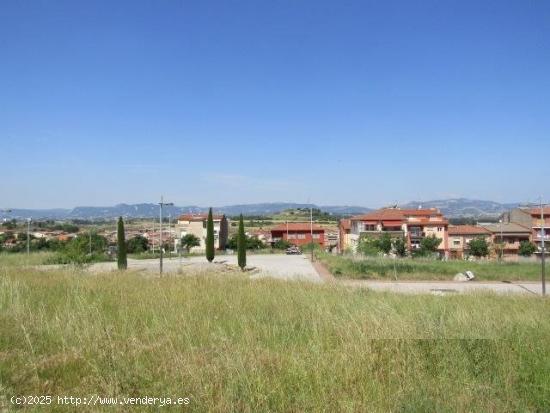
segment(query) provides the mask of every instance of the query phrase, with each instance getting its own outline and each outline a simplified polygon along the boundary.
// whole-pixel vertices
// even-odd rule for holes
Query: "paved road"
[[[387,291],[401,293],[416,294],[423,293],[440,295],[458,293],[481,292],[485,292],[489,291],[500,294],[514,294],[521,293],[535,295],[540,295],[542,290],[540,283],[523,282],[519,283],[489,282],[481,282],[477,281],[465,282],[452,282],[440,281],[422,282],[402,281],[398,282],[386,281],[347,280],[343,280],[338,282],[344,285],[356,287],[367,288],[378,291]]]
[[[247,257],[247,267],[253,269],[250,274],[253,278],[269,276],[281,279],[306,280],[316,282],[321,282],[321,279],[309,260],[304,255],[284,255],[280,254],[266,255],[259,255],[249,254]],[[192,257],[179,259],[179,258],[164,259],[163,266],[164,273],[172,273],[180,271],[184,272],[207,272],[213,269],[221,271],[228,265],[237,266],[237,255],[223,255],[217,257],[212,264],[208,263],[204,257]],[[159,259],[153,259],[139,260],[133,259],[128,259],[128,269],[142,270],[153,273],[158,272],[159,266]],[[112,271],[116,270],[116,263],[112,262],[105,262],[103,263],[97,263],[90,266],[90,271],[97,272]]]
[[[316,263],[315,269],[306,255],[285,255],[277,254],[258,255],[248,254],[247,259],[248,266],[255,269],[249,273],[252,278],[269,277],[290,280],[306,280],[316,282],[328,282],[358,288],[367,288],[377,291],[386,291],[410,294],[434,294],[438,295],[484,291],[490,291],[501,294],[515,294],[519,293],[537,295],[541,294],[541,283],[522,282],[518,283],[490,282],[473,281],[469,282],[435,281],[398,281],[342,280],[333,278],[327,271]],[[230,270],[230,266],[237,266],[237,255],[223,255],[217,257],[212,265],[202,257],[174,258],[164,260],[164,272],[169,273],[181,272],[196,273],[217,271],[221,272]],[[158,274],[159,259],[136,260],[128,259],[128,265],[129,269],[142,270],[152,274]],[[116,262],[96,263],[90,267],[90,271],[97,272],[112,271],[116,270]]]

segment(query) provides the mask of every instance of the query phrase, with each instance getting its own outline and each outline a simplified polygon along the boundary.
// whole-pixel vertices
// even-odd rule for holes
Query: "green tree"
[[[398,237],[400,238],[395,238],[393,241],[393,249],[396,255],[401,257],[405,257],[407,254],[407,244],[404,238],[402,237]]]
[[[362,234],[358,242],[357,248],[357,252],[367,256],[378,255],[379,251],[377,240],[370,236],[365,234]]]
[[[537,249],[536,245],[528,241],[521,241],[519,248],[518,254],[522,256],[528,257],[532,255]]]
[[[273,248],[274,249],[285,250],[291,246],[292,244],[289,242],[283,239],[281,239],[279,240],[274,242],[272,246]]]
[[[206,257],[209,262],[213,261],[215,256],[214,237],[214,226],[213,222],[212,207],[209,210],[207,221],[207,225],[206,246]]]
[[[376,239],[374,243],[377,249],[382,252],[386,254],[390,253],[392,249],[392,239],[389,233],[384,233],[377,239]]]
[[[193,247],[200,246],[200,239],[196,236],[190,233],[185,235],[181,238],[181,247],[186,249],[189,254],[191,248]]]
[[[249,250],[256,250],[265,248],[266,246],[258,237],[254,236],[246,236],[246,248]],[[227,248],[234,250],[238,250],[238,234],[236,234],[231,237],[227,243]]]
[[[118,270],[125,270],[127,267],[127,255],[125,238],[124,223],[122,217],[119,217],[118,223],[117,234],[117,248],[118,246],[117,258]]]
[[[6,221],[2,223],[2,227],[3,227],[9,230],[13,230],[16,229],[17,225],[17,223],[16,219],[12,219],[11,221]]]
[[[256,236],[249,236],[251,237],[247,237],[247,249],[252,250],[262,249],[265,248],[265,244]]]
[[[472,239],[469,243],[469,250],[470,254],[474,256],[479,258],[482,257],[489,255],[489,246],[486,240],[482,237],[477,237],[479,238]]]
[[[146,238],[141,235],[137,235],[127,241],[127,252],[133,254],[138,254],[144,252],[148,250],[148,242],[147,238]]]
[[[82,264],[91,262],[98,259],[103,253],[108,243],[106,238],[94,233],[92,236],[92,255],[89,255],[89,236],[79,236],[65,242],[61,241],[53,240],[49,242],[50,250],[56,250],[60,252],[59,263],[67,263]]]
[[[247,241],[245,232],[244,227],[244,223],[242,213],[240,216],[239,223],[237,243],[238,259],[238,264],[240,268],[244,271],[246,264],[246,255]]]
[[[420,256],[427,256],[432,255],[437,252],[437,250],[443,239],[436,237],[435,235],[431,235],[421,239],[420,243],[420,247],[415,253],[415,255]]]
[[[219,241],[219,250],[224,250],[227,248],[228,232],[228,223],[227,219],[225,215],[223,215],[221,221],[220,220]]]

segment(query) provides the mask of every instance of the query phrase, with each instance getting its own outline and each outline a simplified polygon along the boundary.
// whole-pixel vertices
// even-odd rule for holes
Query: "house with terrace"
[[[449,234],[449,242],[450,258],[461,259],[469,257],[469,244],[473,239],[482,238],[489,244],[492,242],[492,232],[485,228],[479,226],[469,225],[458,225],[454,226],[449,226],[448,230]]]
[[[358,242],[361,236],[379,237],[383,234],[388,234],[393,237],[404,237],[409,250],[420,249],[421,240],[426,237],[433,236],[442,240],[437,250],[441,257],[448,257],[449,253],[448,236],[448,221],[438,209],[434,208],[403,209],[396,207],[391,207],[381,209],[362,215],[351,217],[349,221],[349,234],[340,245],[342,250],[348,249],[355,250]],[[349,245],[345,244],[349,241]]]

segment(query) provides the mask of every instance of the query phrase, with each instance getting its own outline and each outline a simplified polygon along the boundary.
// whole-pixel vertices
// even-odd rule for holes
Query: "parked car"
[[[285,251],[287,255],[295,255],[302,254],[301,250],[297,247],[296,246],[292,246],[288,248],[287,247],[286,251]]]

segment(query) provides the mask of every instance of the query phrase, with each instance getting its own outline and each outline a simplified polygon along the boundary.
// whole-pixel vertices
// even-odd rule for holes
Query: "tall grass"
[[[532,263],[504,263],[485,261],[479,261],[475,262],[458,260],[442,261],[430,259],[411,258],[395,259],[390,258],[368,257],[337,256],[319,252],[318,257],[328,268],[331,273],[337,277],[365,279],[390,279],[411,280],[451,280],[455,274],[469,270],[474,272],[478,280],[495,281],[517,281],[521,280],[536,281],[540,279],[540,264]]]
[[[443,297],[379,293],[328,286],[265,279],[252,281],[241,275],[146,278],[129,272],[95,276],[72,272],[36,272],[6,268],[0,274],[0,401],[15,394],[165,396],[190,396],[189,411],[297,412],[308,411],[346,411],[471,412],[550,411],[550,358],[546,349],[550,339],[549,302],[543,299],[519,296],[469,295]],[[129,411],[127,406],[118,406],[104,411]]]
[[[57,256],[57,253],[53,252],[46,252],[43,251],[39,252],[32,252],[28,255],[25,253],[8,253],[4,252],[0,253],[0,268],[5,267],[19,267],[29,265],[38,265],[47,264],[54,260]]]

